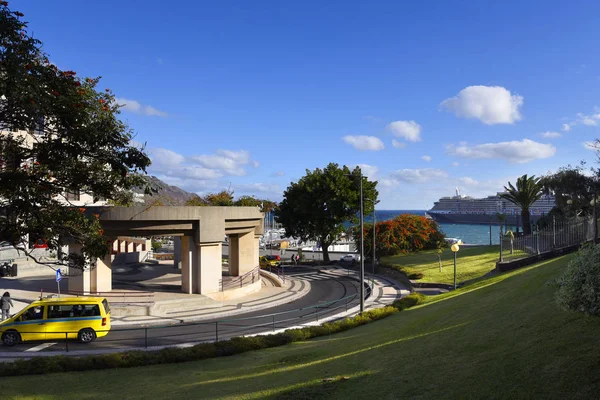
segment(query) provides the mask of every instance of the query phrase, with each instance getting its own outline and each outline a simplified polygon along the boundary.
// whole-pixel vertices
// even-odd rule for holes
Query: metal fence
[[[347,312],[359,304],[359,294],[355,293],[336,300],[321,303],[301,308],[275,313],[247,317],[223,319],[216,321],[179,324],[164,326],[150,326],[138,328],[124,328],[107,331],[98,330],[97,333],[110,332],[108,336],[102,337],[101,342],[112,346],[111,343],[120,348],[133,348],[163,346],[174,346],[185,343],[216,342],[238,336],[268,333],[313,322],[321,322],[325,319],[343,311]],[[61,350],[69,352],[70,340],[77,338],[78,331],[62,332],[52,332],[52,340],[61,341],[64,346]],[[366,287],[365,298],[371,296],[371,287]],[[36,334],[40,332],[19,331],[23,334]]]
[[[539,229],[528,235],[522,235],[511,237],[501,231],[500,236],[500,261],[509,261],[515,259],[519,259],[541,254],[554,250],[580,244],[593,239],[594,225],[593,218],[582,218],[578,217],[573,219],[560,221],[556,221],[541,229]]]

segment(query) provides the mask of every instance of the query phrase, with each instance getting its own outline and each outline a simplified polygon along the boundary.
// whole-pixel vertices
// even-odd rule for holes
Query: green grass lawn
[[[428,282],[452,284],[454,273],[453,254],[450,249],[444,249],[442,256],[442,271],[440,271],[437,253],[434,250],[382,258],[382,263],[387,264],[396,264],[407,267],[423,273],[424,275],[422,279],[417,280],[417,282]],[[462,282],[482,277],[495,268],[495,264],[499,258],[499,246],[484,246],[468,247],[462,246],[457,254],[457,282]]]
[[[563,311],[557,307],[553,299],[555,289],[547,283],[559,275],[571,256],[565,257],[490,278],[430,300],[427,304],[407,310],[381,321],[342,333],[305,342],[228,357],[178,364],[124,369],[5,378],[0,379],[0,397],[22,399],[76,399],[99,398],[116,399],[277,398],[300,399],[399,398],[422,399],[457,398],[510,399],[553,398],[597,398],[600,391],[600,347],[597,343],[600,319]]]

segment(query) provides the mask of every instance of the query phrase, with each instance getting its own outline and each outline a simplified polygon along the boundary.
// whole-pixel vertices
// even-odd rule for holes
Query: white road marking
[[[45,349],[58,343],[44,343],[26,350],[24,351],[29,352],[37,352]]]

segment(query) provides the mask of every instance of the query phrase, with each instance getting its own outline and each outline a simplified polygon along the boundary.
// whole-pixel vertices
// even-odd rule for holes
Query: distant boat
[[[456,187],[456,194],[452,197],[443,197],[434,203],[433,208],[426,213],[438,223],[459,224],[491,224],[498,225],[502,224],[519,225],[521,213],[521,208],[512,203],[507,200],[500,197],[503,192],[499,192],[495,195],[489,196],[485,198],[475,198],[468,196],[461,195],[459,189]],[[555,198],[551,195],[544,195],[530,207],[531,221],[533,224],[538,219],[552,210],[555,206]],[[496,215],[504,214],[506,218],[501,222]]]

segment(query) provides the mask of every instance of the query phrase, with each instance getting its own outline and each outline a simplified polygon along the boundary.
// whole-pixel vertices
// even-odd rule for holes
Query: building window
[[[65,194],[66,200],[71,201],[79,201],[80,199],[80,191],[78,190],[73,191],[67,190]]]

